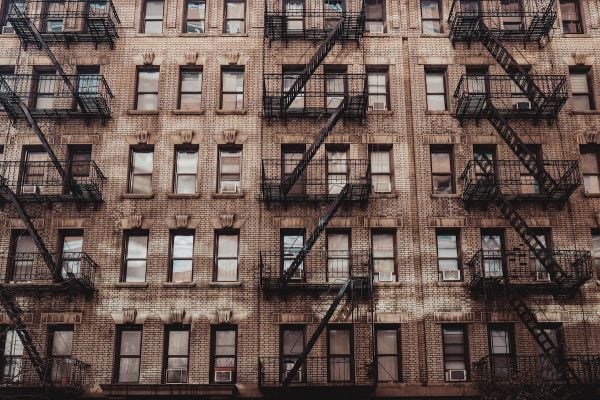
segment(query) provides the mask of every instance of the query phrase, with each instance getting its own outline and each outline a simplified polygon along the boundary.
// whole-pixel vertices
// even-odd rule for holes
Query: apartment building
[[[0,399],[30,398],[51,399],[88,398],[117,399],[304,398],[506,399],[531,394],[544,399],[591,399],[600,397],[600,268],[600,74],[600,4],[592,0],[175,0],[0,0],[0,304]]]

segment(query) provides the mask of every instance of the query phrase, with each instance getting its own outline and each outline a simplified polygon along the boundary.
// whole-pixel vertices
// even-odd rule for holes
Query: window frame
[[[394,181],[393,177],[394,177],[393,150],[393,145],[374,145],[368,147],[369,155],[370,171],[372,183],[371,192],[373,194],[390,194],[394,192],[395,188]],[[388,152],[388,160],[389,172],[374,172],[373,165],[372,154],[379,152]],[[374,184],[373,176],[385,176],[389,177],[390,187],[390,191],[376,191]]]
[[[579,0],[560,0],[559,5],[561,16],[561,22],[563,34],[570,34],[568,35],[577,34],[585,34],[585,25],[583,20],[582,9],[581,4]],[[575,9],[576,19],[565,19],[565,15],[562,10],[562,3],[570,3],[574,4]],[[565,31],[565,22],[568,24],[575,24],[576,32]]]
[[[326,348],[327,352],[327,383],[351,383],[355,381],[354,339],[353,326],[332,324],[327,326],[327,337],[326,335],[327,344]],[[331,331],[337,331],[335,330],[346,331],[349,333],[349,354],[333,354],[331,351]],[[343,380],[336,380],[332,379],[331,360],[336,357],[345,358],[349,359],[349,368],[350,380],[347,381]]]
[[[325,230],[325,240],[326,262],[326,282],[334,282],[335,280],[340,278],[339,266],[336,270],[331,270],[330,265],[330,261],[333,260],[341,261],[346,260],[348,267],[348,278],[352,276],[353,272],[352,267],[352,230],[349,228],[331,228]],[[341,251],[339,250],[334,250],[330,249],[330,235],[343,235],[347,237],[348,248],[347,255],[341,254],[337,254],[330,255],[330,251]],[[336,264],[332,265],[335,269]]]
[[[596,105],[594,89],[593,83],[593,72],[592,68],[585,68],[575,67],[573,68],[569,68],[569,89],[571,93],[571,107],[574,112],[583,112],[592,111],[596,110]],[[585,73],[587,85],[587,92],[585,93],[573,92],[573,86],[571,80],[571,75],[584,75]],[[589,109],[583,109],[575,108],[575,104],[573,100],[576,97],[587,97],[589,104]]]
[[[302,247],[298,248],[300,249],[304,246],[306,239],[306,228],[281,228],[280,231],[280,268],[279,272],[281,277],[287,270],[284,268],[286,260],[294,260],[296,256],[292,257],[286,257],[284,238],[287,236],[302,236]],[[306,260],[304,260],[299,266],[296,272],[300,272],[299,276],[292,276],[291,280],[300,281],[306,281]]]
[[[78,263],[79,272],[81,275],[81,258],[83,255],[83,243],[85,243],[84,238],[84,229],[66,229],[59,231],[59,253],[58,251],[59,259],[59,265],[64,278],[64,262],[74,261]],[[82,252],[65,252],[64,250],[65,238],[70,237],[75,237],[79,235],[82,239]],[[71,253],[77,256],[71,258],[65,257],[65,253]]]
[[[447,67],[425,67],[425,90],[426,106],[427,112],[443,112],[448,111],[449,104],[448,97],[448,84]],[[441,74],[443,81],[443,91],[441,92],[430,91],[427,82],[427,78],[429,74]],[[434,109],[430,108],[429,96],[443,96],[444,102],[444,109]]]
[[[459,229],[435,229],[436,251],[436,261],[438,273],[438,278],[439,282],[460,282],[464,281],[464,275],[462,263],[461,250],[461,237]],[[439,236],[448,236],[450,235],[454,235],[456,239],[456,257],[439,257],[440,250],[439,245]],[[456,260],[457,266],[457,270],[459,271],[460,279],[458,280],[443,280],[442,269],[440,269],[440,262],[445,260]]]
[[[440,0],[435,0],[437,3],[438,18],[425,18],[423,14],[423,0],[421,0],[419,4],[421,20],[421,34],[428,35],[437,35],[444,34],[443,18],[443,14],[442,5]],[[434,32],[425,31],[425,27],[424,22],[429,22],[429,21],[433,22],[437,22],[439,27],[439,32],[432,31]],[[430,0],[425,0],[428,1]]]
[[[239,111],[244,110],[245,104],[245,91],[246,83],[245,66],[230,67],[232,66],[221,66],[220,83],[220,109],[224,111]],[[242,73],[242,87],[241,91],[224,91],[224,75],[230,72],[235,72]],[[238,108],[238,101],[236,96],[235,108],[231,109],[224,109],[224,95],[241,95],[242,96],[241,107]]]
[[[179,73],[179,87],[177,105],[178,110],[193,112],[194,111],[201,111],[203,107],[203,94],[204,72],[202,66],[180,66]],[[183,82],[184,84],[183,77],[184,73],[200,73],[200,91],[190,91],[188,90],[184,91]],[[200,95],[200,103],[198,108],[186,109],[182,109],[182,95]]]
[[[130,384],[139,383],[142,367],[141,363],[142,359],[143,337],[143,324],[122,324],[116,326],[115,345],[113,372],[113,383],[123,383]],[[137,356],[125,355],[121,355],[122,333],[126,331],[140,331],[140,336],[139,353]],[[120,360],[123,358],[136,358],[139,360],[138,369],[138,378],[136,382],[120,382],[119,378],[120,372]]]
[[[397,259],[397,253],[396,249],[397,241],[397,233],[395,229],[372,229],[370,234],[371,244],[371,255],[372,259],[373,271],[374,279],[376,275],[378,279],[374,282],[379,282],[378,272],[376,270],[376,260],[392,260],[393,264],[393,280],[394,282],[398,281],[398,275],[396,257]],[[375,243],[374,236],[376,235],[388,235],[392,237],[392,246],[393,244],[392,253],[393,251],[392,257],[376,257],[375,254],[376,252],[374,247]]]
[[[160,35],[164,34],[165,9],[166,2],[163,0],[144,0],[143,9],[143,16],[141,19],[140,29],[140,33],[147,34],[156,35]],[[162,2],[162,14],[160,19],[156,18],[148,18],[147,14],[148,8],[148,3],[152,1],[158,1]],[[147,28],[146,24],[149,21],[161,21],[161,32],[146,32]]]
[[[367,66],[366,70],[367,78],[367,106],[370,111],[391,111],[390,87],[389,70],[387,66],[380,66]],[[383,95],[385,96],[386,102],[385,106],[383,110],[377,110],[373,109],[370,100],[372,96],[382,96],[382,93],[372,93],[369,91],[370,85],[368,84],[369,74],[384,74],[385,78],[385,92]],[[378,84],[377,87],[381,87]]]
[[[168,383],[167,375],[169,358],[186,358],[187,364],[185,382],[180,382],[185,384],[189,383],[190,361],[190,350],[191,328],[190,324],[164,324],[163,349],[162,378],[162,384],[179,384],[175,382]],[[184,331],[188,332],[187,349],[187,356],[177,355],[169,355],[170,335],[171,331]]]
[[[63,378],[67,378],[67,382],[71,382],[71,378],[68,374],[67,376],[61,375],[58,380],[54,379],[56,369],[60,370],[63,365],[53,362],[57,359],[64,360],[65,366],[68,365],[68,359],[71,359],[73,354],[73,346],[75,342],[75,330],[73,324],[59,324],[55,325],[48,325],[46,353],[48,359],[52,359],[51,367],[46,371],[47,377],[50,381],[59,384],[63,383]],[[68,355],[53,355],[54,336],[57,332],[72,332],[71,343],[71,353]],[[70,373],[67,368],[67,373]]]
[[[442,342],[442,350],[444,369],[444,382],[452,382],[447,379],[448,378],[447,373],[450,370],[446,368],[447,356],[448,356],[446,348],[447,343],[446,342],[447,339],[444,331],[446,327],[447,328],[453,328],[457,329],[460,328],[462,332],[463,346],[463,351],[462,355],[466,373],[465,372],[466,382],[470,381],[471,377],[470,366],[469,343],[468,336],[468,324],[457,324],[451,323],[449,324],[441,324]]]
[[[593,245],[594,241],[594,236],[598,236],[598,242],[600,245],[600,228],[594,228],[592,229],[591,230],[591,242],[590,251],[591,249],[592,262],[596,271],[597,280],[598,279],[600,279],[600,246],[596,250]],[[595,255],[596,251],[598,256]]]
[[[600,195],[600,146],[594,145],[580,145],[580,159],[582,159],[584,154],[594,154],[595,156],[598,172],[594,173],[588,172],[585,171],[583,162],[580,162],[581,166],[581,173],[583,177],[584,183],[584,190],[585,194],[596,195]],[[588,191],[585,185],[586,177],[596,177],[597,183],[598,181],[599,191],[595,192]]]
[[[11,329],[11,326],[5,324],[0,326],[0,330],[2,333],[0,336],[0,381],[4,381],[4,379],[16,382],[21,382],[22,380],[21,369],[22,371],[24,361],[28,360],[23,344],[18,335],[15,329]],[[11,352],[7,354],[6,351],[6,347],[8,332],[14,332],[10,335],[16,339],[15,347],[11,347]],[[19,347],[20,342],[21,354],[16,354],[15,350]],[[5,375],[6,367],[9,367],[9,374]]]
[[[169,233],[169,265],[167,277],[167,282],[173,282],[188,283],[193,282],[194,266],[194,252],[196,243],[195,234],[195,230],[191,229],[172,229]],[[192,253],[191,257],[187,258],[174,258],[174,240],[176,236],[192,236]],[[173,270],[174,262],[178,260],[188,260],[191,262],[190,279],[189,281],[173,281],[173,275],[174,271]]]
[[[182,33],[190,35],[206,35],[206,0],[186,0],[184,4],[184,16],[183,20]],[[189,19],[189,3],[204,3],[204,18],[200,19]],[[188,24],[190,21],[195,22],[199,22],[202,24],[203,30],[202,32],[190,32],[188,29]]]
[[[137,195],[152,195],[154,192],[153,184],[154,166],[154,145],[131,145],[129,151],[129,163],[128,182],[128,186],[127,193]],[[135,167],[134,162],[134,153],[152,153],[152,173],[135,173],[134,170]],[[137,176],[150,176],[150,187],[148,192],[133,192],[135,177]]]
[[[375,326],[375,341],[376,339],[375,355],[377,362],[377,373],[376,371],[377,382],[388,382],[399,383],[403,382],[402,353],[402,340],[401,325],[379,324]],[[381,380],[378,372],[379,360],[380,355],[382,357],[395,357],[397,362],[397,380]],[[384,353],[380,354],[379,351],[378,331],[395,331],[396,335],[396,353]]]
[[[306,344],[306,336],[307,332],[306,325],[296,324],[285,324],[280,326],[279,331],[279,358],[280,382],[283,382],[285,375],[286,370],[285,366],[285,362],[286,358],[299,358],[300,354],[299,352],[297,356],[294,354],[286,354],[284,350],[284,331],[298,331],[302,332],[302,350]],[[306,377],[307,367],[306,362],[303,362],[299,370],[301,373],[301,378],[300,382],[305,384],[307,376]]]
[[[490,371],[493,377],[495,368],[493,365],[495,355],[501,356],[503,355],[507,357],[509,362],[509,367],[512,371],[516,371],[516,341],[514,324],[510,323],[492,323],[487,326],[488,345],[488,349],[490,360],[490,364],[491,368]],[[508,338],[509,353],[494,353],[493,350],[492,330],[506,330]],[[505,377],[495,377],[496,379]]]
[[[243,163],[243,145],[238,145],[233,146],[231,145],[220,145],[217,149],[217,193],[222,194],[234,194],[232,193],[224,193],[222,190],[222,182],[237,182],[233,179],[223,179],[222,166],[221,162],[223,158],[223,153],[229,153],[231,154],[239,152],[239,176],[236,194],[234,195],[238,195],[242,193],[242,185]],[[228,175],[234,175],[232,174],[225,174]]]
[[[386,7],[386,0],[371,0],[376,2],[381,3],[382,11],[382,15],[381,19],[371,18],[368,17],[367,6],[366,2],[370,1],[366,0],[365,5],[365,32],[367,32],[372,34],[375,32],[371,32],[368,27],[369,22],[381,22],[381,23],[383,27],[382,33],[386,33],[387,31],[387,26],[386,22],[387,18]]]
[[[48,67],[34,67],[33,71],[32,94],[29,99],[30,108],[35,109],[50,110],[54,108],[54,103],[56,99],[55,95],[56,87],[56,70]],[[40,98],[45,99],[51,99],[52,103],[52,107],[48,107],[38,108]],[[42,91],[41,87],[50,86],[49,91]],[[44,80],[48,80],[48,85],[40,85]],[[54,80],[50,78],[54,76]]]
[[[248,9],[246,0],[225,0],[223,4],[224,4],[223,17],[223,34],[234,35],[245,35],[247,32],[247,15]],[[244,19],[234,18],[229,18],[227,10],[228,3],[240,3],[244,4]],[[227,26],[229,21],[242,21],[243,25],[243,30],[239,32],[227,32]]]
[[[239,282],[240,252],[240,229],[216,229],[214,235],[214,247],[213,252],[214,256],[213,261],[213,282]],[[220,236],[237,236],[237,252],[236,257],[219,257],[218,253]],[[236,259],[236,278],[234,281],[220,280],[218,279],[219,275],[219,260],[223,260],[221,259],[230,260]]]
[[[452,145],[447,146],[445,145],[440,146],[436,145],[430,145],[430,164],[431,182],[432,194],[437,195],[449,195],[456,194],[456,181],[455,170],[454,149]],[[438,172],[434,172],[433,163],[433,154],[449,154],[450,171],[444,173]],[[450,176],[450,190],[448,193],[437,191],[435,190],[434,177],[438,176]]]
[[[160,81],[160,66],[138,66],[136,69],[136,80],[134,106],[134,110],[138,111],[147,112],[159,111],[159,103]],[[156,92],[148,92],[139,90],[140,82],[140,73],[149,73],[154,72],[158,73],[157,83],[157,87]],[[139,109],[139,99],[140,95],[156,95],[156,109]]]
[[[149,230],[141,229],[134,229],[132,230],[125,230],[123,234],[123,242],[122,246],[123,250],[122,259],[122,264],[120,278],[120,282],[134,282],[132,281],[127,281],[128,263],[129,260],[137,261],[141,260],[145,260],[145,268],[144,281],[141,282],[146,282],[148,263],[150,243],[150,239]],[[129,237],[146,237],[146,259],[131,259],[128,257],[129,247]]]
[[[209,382],[212,384],[235,384],[237,380],[238,353],[239,347],[238,326],[234,324],[222,324],[218,325],[211,325],[210,350],[210,355]],[[216,331],[233,331],[235,335],[235,350],[234,355],[218,356],[216,354]],[[215,382],[214,378],[216,359],[219,358],[234,358],[234,363],[231,382]]]
[[[174,158],[172,188],[172,193],[176,195],[196,195],[198,192],[198,183],[199,151],[199,146],[195,145],[177,145],[174,149]],[[178,173],[179,152],[196,153],[196,169],[195,173]],[[178,190],[179,176],[194,176],[194,181],[195,181],[193,193],[180,193]]]

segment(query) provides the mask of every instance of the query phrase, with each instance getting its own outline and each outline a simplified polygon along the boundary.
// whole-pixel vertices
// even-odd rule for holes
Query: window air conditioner
[[[187,369],[185,368],[171,368],[166,370],[166,383],[168,384],[183,383],[187,383]]]
[[[372,102],[371,109],[374,110],[385,110],[386,108],[385,102],[374,102],[373,104]]]
[[[387,193],[391,192],[391,182],[379,182],[374,185],[374,191],[377,193]]]
[[[378,275],[378,281],[381,282],[393,282],[394,280],[394,274],[391,272],[379,272]]]
[[[382,24],[373,24],[368,27],[369,32],[372,33],[384,33],[384,25]]]
[[[536,271],[536,281],[541,282],[549,282],[550,280],[550,276],[548,272],[544,271]]]
[[[527,101],[519,101],[513,105],[513,108],[520,111],[527,110],[531,110],[531,102]]]
[[[10,25],[6,25],[2,27],[2,34],[14,34],[15,32],[14,28]]]
[[[239,182],[229,181],[225,181],[227,182],[221,182],[221,193],[228,194],[234,194],[239,192]]]
[[[460,275],[460,271],[458,270],[445,270],[443,271],[442,272],[442,280],[445,281],[459,281],[461,277]]]
[[[446,371],[446,380],[450,382],[455,382],[466,381],[467,377],[466,370],[450,370]]]
[[[294,383],[298,383],[302,382],[302,371],[301,369],[297,371],[296,371],[295,375],[292,377],[291,382]],[[286,378],[288,377],[292,367],[294,366],[290,364],[289,369],[288,368],[285,372],[284,378]]]
[[[28,184],[27,185],[23,185],[21,188],[21,193],[24,194],[38,194],[40,193],[40,189],[38,185],[34,185]]]
[[[214,371],[214,381],[218,383],[231,382],[232,382],[232,371],[230,370],[228,371]]]

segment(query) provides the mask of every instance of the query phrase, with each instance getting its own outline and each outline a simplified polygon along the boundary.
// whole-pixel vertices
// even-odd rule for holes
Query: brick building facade
[[[92,397],[119,399],[305,396],[416,398],[472,398],[485,386],[498,396],[527,387],[556,397],[591,398],[600,379],[600,301],[594,255],[600,254],[600,133],[597,53],[600,49],[600,4],[593,0],[534,1],[370,0],[295,0],[258,2],[246,0],[0,1],[3,29],[0,39],[0,185],[4,199],[0,227],[2,325],[0,398],[34,394],[51,398]]]

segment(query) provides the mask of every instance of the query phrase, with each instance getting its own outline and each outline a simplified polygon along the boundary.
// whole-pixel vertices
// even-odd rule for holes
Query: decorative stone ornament
[[[587,56],[585,53],[577,52],[576,52],[572,54],[572,56],[575,62],[575,64],[580,65],[585,65]]]
[[[595,213],[594,216],[594,218],[598,227],[600,227],[600,213]]]
[[[232,317],[232,310],[230,309],[217,309],[216,311],[217,319],[217,323],[220,324],[226,324],[230,322]]]
[[[583,145],[583,144],[594,143],[599,143],[600,141],[600,128],[597,127],[599,126],[594,125],[592,126],[591,126],[587,132],[578,134],[577,137],[578,144]]]
[[[234,144],[236,140],[236,138],[238,131],[234,129],[223,130],[224,139],[227,144]]]
[[[128,220],[130,228],[138,229],[142,228],[143,220],[143,216],[141,215],[133,215],[128,218]]]
[[[236,214],[224,214],[220,216],[220,217],[223,229],[224,228],[232,228],[234,223],[235,215]]]
[[[185,53],[184,57],[186,64],[191,65],[192,65],[196,64],[198,57],[198,52],[188,52],[186,53]]]
[[[191,144],[194,136],[194,131],[192,130],[184,130],[180,132],[181,139],[184,144]]]
[[[170,319],[171,323],[181,324],[185,321],[184,320],[186,313],[184,309],[171,309],[170,312]]]
[[[134,324],[136,321],[137,314],[137,310],[134,308],[124,308],[122,313],[123,321],[124,324]]]
[[[141,131],[136,134],[136,136],[138,144],[147,144],[148,142],[149,136],[150,136],[148,131]]]
[[[143,54],[143,61],[144,65],[152,65],[155,59],[155,53],[152,51],[148,51]]]
[[[187,228],[188,223],[189,219],[189,215],[176,215],[175,218],[177,228]]]
[[[239,52],[229,52],[225,54],[225,58],[228,64],[233,65],[237,64],[240,57],[240,56]]]

